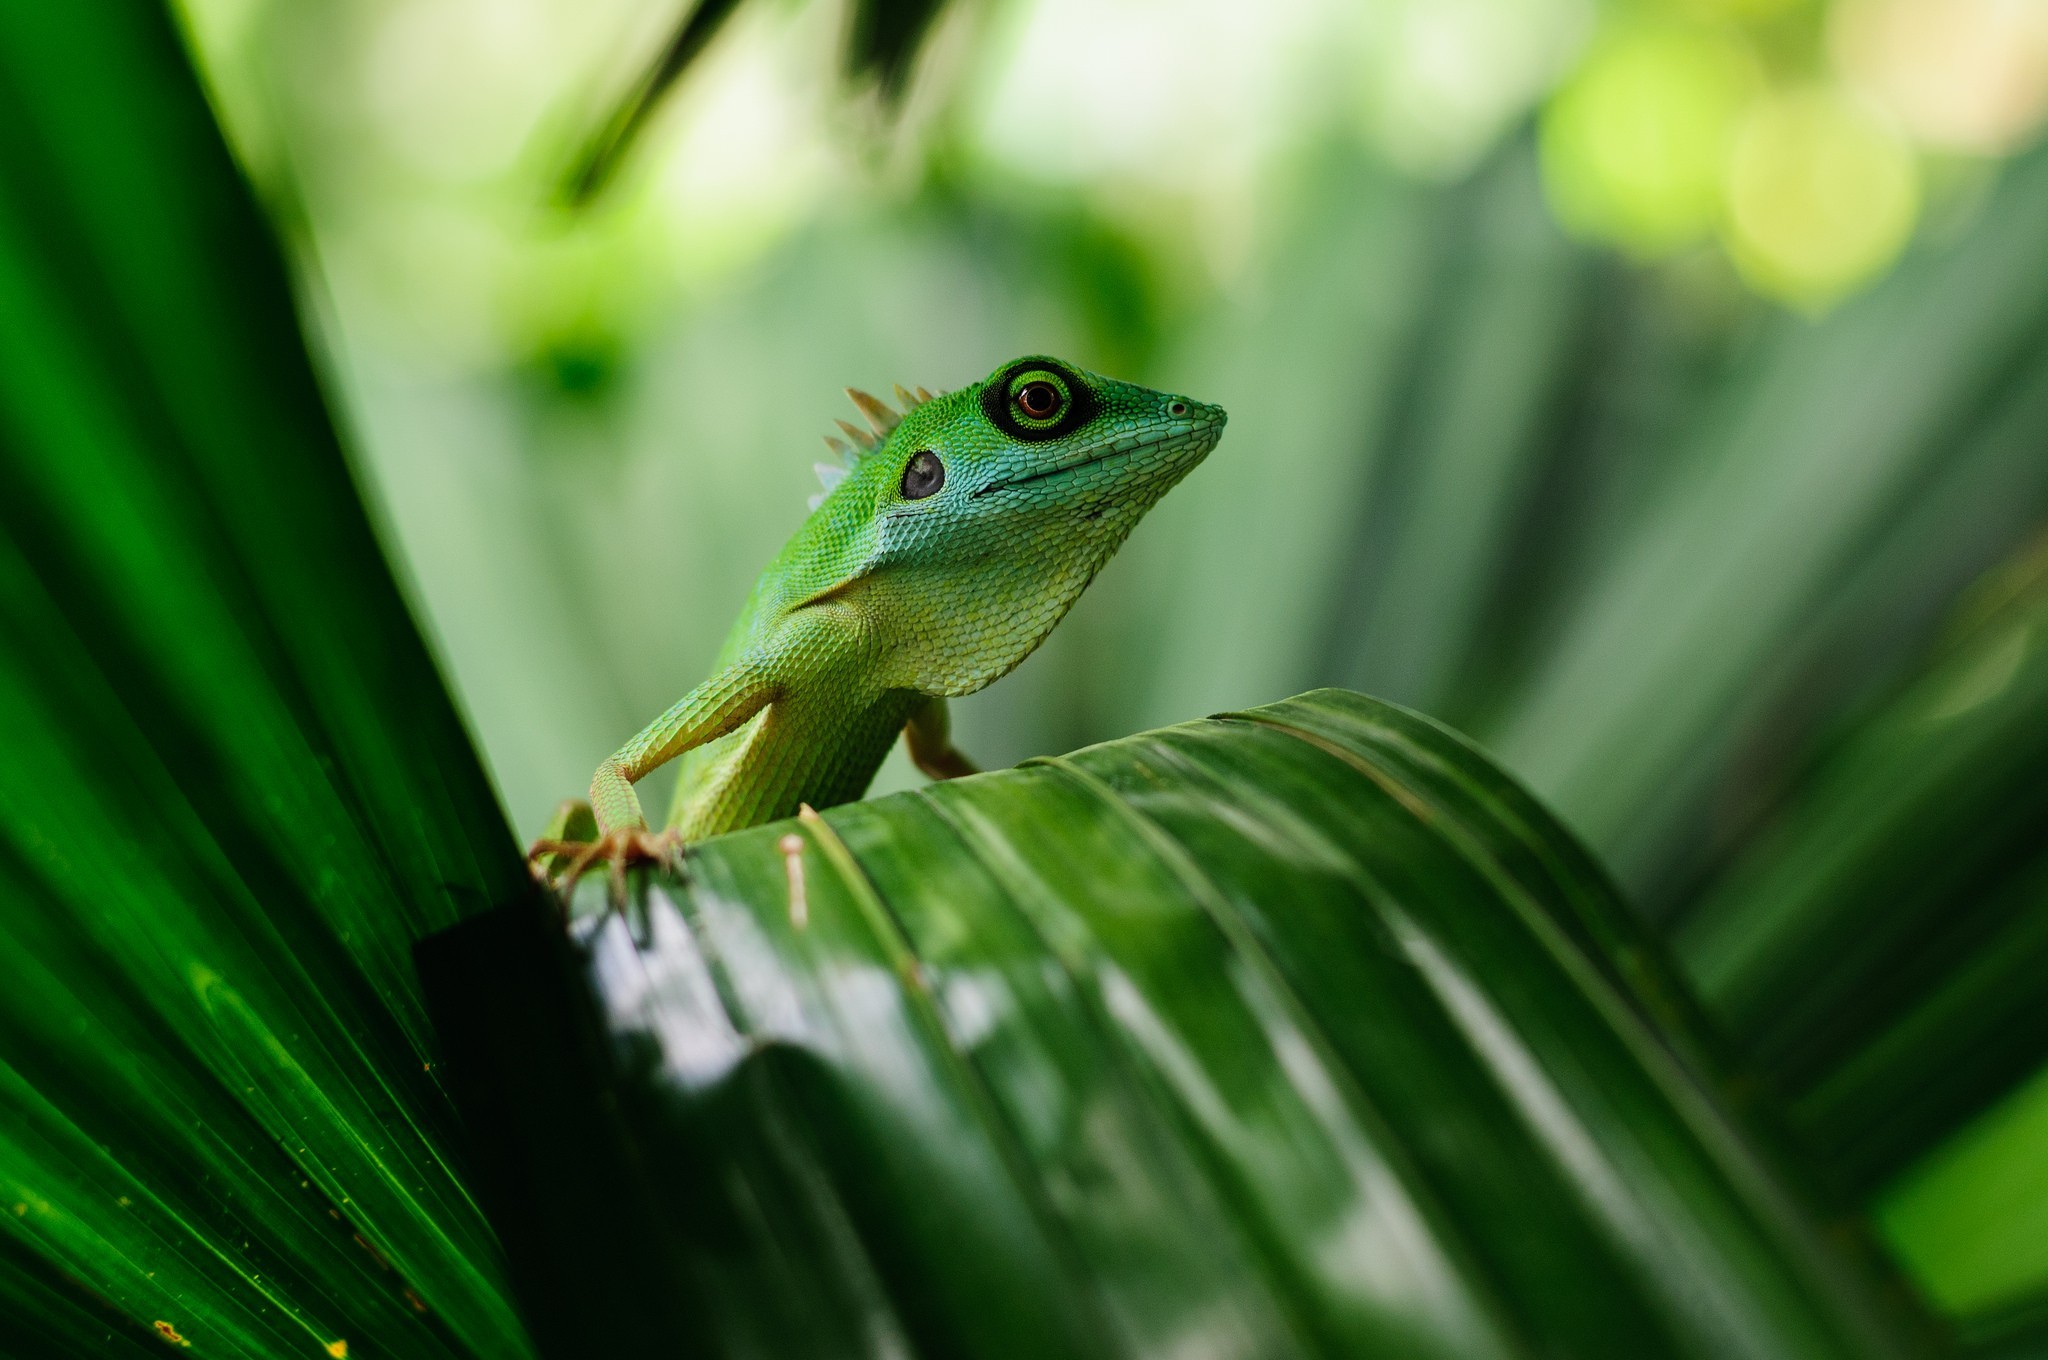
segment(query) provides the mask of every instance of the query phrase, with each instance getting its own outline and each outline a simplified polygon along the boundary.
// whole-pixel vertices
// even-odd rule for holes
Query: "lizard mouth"
[[[1125,447],[1111,447],[1091,456],[1023,476],[992,482],[970,493],[970,498],[977,499],[987,495],[1067,474],[1106,460],[1133,455],[1168,443],[1188,439],[1187,435],[1176,435],[1147,441]]]
[[[996,492],[1063,475],[1111,458],[1123,456],[1137,452],[1141,446],[1125,449],[1110,449],[1096,455],[1067,464],[1024,476],[990,483],[971,493],[971,498],[979,498]]]

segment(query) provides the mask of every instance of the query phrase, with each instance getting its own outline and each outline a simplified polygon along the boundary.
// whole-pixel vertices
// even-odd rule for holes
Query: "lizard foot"
[[[634,864],[651,863],[680,874],[686,845],[675,830],[653,831],[643,826],[601,833],[586,841],[543,836],[528,847],[528,867],[538,881],[558,892],[565,907],[579,879],[599,862],[607,863],[612,906],[622,909],[626,900],[626,870]]]

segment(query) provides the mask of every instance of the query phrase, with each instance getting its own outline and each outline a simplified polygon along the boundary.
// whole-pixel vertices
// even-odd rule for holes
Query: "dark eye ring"
[[[1046,420],[1055,415],[1062,404],[1062,395],[1055,385],[1046,381],[1040,380],[1024,384],[1015,395],[1014,400],[1019,410],[1027,417],[1034,420]]]
[[[916,500],[926,498],[938,492],[945,483],[945,466],[936,454],[929,450],[921,450],[914,454],[907,463],[901,480],[901,493],[905,500]]]

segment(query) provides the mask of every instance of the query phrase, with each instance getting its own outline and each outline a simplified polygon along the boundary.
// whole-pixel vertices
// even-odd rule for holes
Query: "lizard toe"
[[[536,878],[567,901],[581,877],[599,864],[607,865],[614,907],[624,905],[627,869],[637,864],[655,864],[673,873],[682,871],[685,844],[676,830],[653,831],[643,826],[610,831],[583,842],[543,837],[536,840],[528,850],[528,863]]]

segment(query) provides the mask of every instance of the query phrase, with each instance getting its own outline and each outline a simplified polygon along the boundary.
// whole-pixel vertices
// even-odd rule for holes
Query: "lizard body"
[[[830,440],[851,466],[820,467],[828,492],[758,580],[709,677],[599,766],[591,785],[595,837],[571,842],[558,830],[535,844],[533,853],[567,863],[570,878],[593,861],[666,857],[677,845],[860,797],[900,732],[920,769],[937,778],[974,771],[948,740],[945,701],[980,689],[1010,671],[1039,645],[1148,509],[1215,447],[1226,418],[1220,408],[1079,371],[1057,360],[1035,356],[1007,364],[981,383],[934,397],[897,391],[907,408],[901,415],[864,393],[849,393],[871,423],[869,432],[840,422],[857,447]],[[685,760],[665,834],[650,832],[633,783],[677,756]]]

